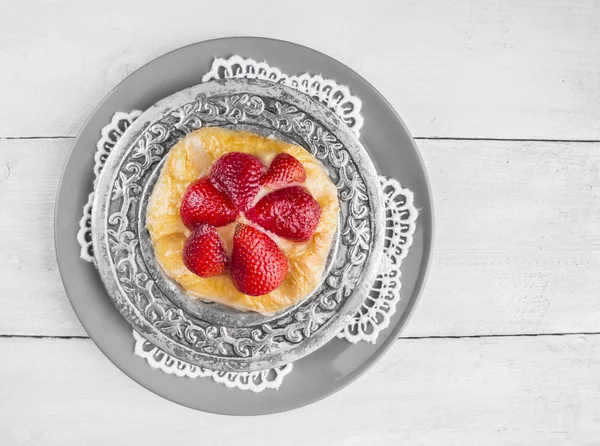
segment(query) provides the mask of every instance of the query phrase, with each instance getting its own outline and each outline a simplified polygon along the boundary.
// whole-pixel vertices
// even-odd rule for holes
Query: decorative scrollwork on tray
[[[108,206],[107,229],[109,252],[123,296],[116,304],[123,313],[141,315],[154,328],[174,342],[174,349],[181,345],[196,352],[218,358],[226,366],[228,359],[253,358],[279,350],[284,350],[309,338],[332,318],[341,304],[350,296],[357,285],[370,253],[372,238],[371,206],[365,181],[360,170],[342,143],[327,129],[295,106],[278,100],[246,94],[230,94],[207,98],[201,97],[167,113],[148,125],[125,155],[112,185]],[[167,299],[148,272],[143,261],[137,236],[137,222],[143,185],[169,149],[186,134],[206,125],[231,125],[242,124],[271,129],[290,136],[299,141],[324,164],[338,188],[341,209],[339,247],[328,277],[313,296],[290,313],[257,326],[243,327],[218,326],[190,317]]]
[[[258,62],[250,58],[244,58],[238,55],[234,55],[228,58],[222,58],[218,57],[214,59],[210,70],[202,78],[202,82],[218,79],[235,78],[260,79],[283,84],[307,94],[324,104],[337,114],[359,138],[364,121],[361,111],[363,102],[357,96],[353,95],[347,86],[339,84],[331,79],[326,79],[319,75],[312,75],[305,73],[298,75],[289,75],[283,72],[279,68],[271,66],[266,62]]]
[[[96,187],[98,178],[107,158],[117,142],[126,130],[143,112],[138,110],[134,110],[128,113],[120,112],[116,112],[113,116],[110,123],[101,129],[101,137],[97,143],[94,158],[94,179],[93,186]],[[87,262],[95,264],[91,235],[91,212],[94,195],[94,190],[89,195],[83,210],[83,215],[79,223],[79,230],[77,235],[77,239],[80,245],[80,257]]]

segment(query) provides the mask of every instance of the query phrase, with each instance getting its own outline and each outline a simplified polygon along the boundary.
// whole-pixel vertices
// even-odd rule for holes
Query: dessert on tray
[[[288,86],[257,79],[229,79],[203,83],[180,91],[156,103],[137,118],[114,146],[99,176],[92,206],[91,232],[94,257],[102,279],[115,306],[139,334],[162,351],[189,364],[223,372],[260,372],[288,364],[320,348],[351,323],[373,288],[383,256],[386,219],[382,187],[372,159],[350,128],[329,107]]]
[[[215,127],[204,127],[185,136],[168,153],[148,204],[146,223],[158,263],[166,274],[183,288],[190,298],[217,302],[241,310],[252,310],[267,316],[290,307],[308,296],[321,283],[338,224],[339,205],[336,187],[319,161],[304,148],[277,139],[248,132]]]

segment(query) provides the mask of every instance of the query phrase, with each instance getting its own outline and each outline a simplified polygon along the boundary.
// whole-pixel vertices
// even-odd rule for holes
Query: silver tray
[[[369,156],[353,133],[331,110],[304,94],[279,84],[264,81],[232,79],[205,83],[180,91],[150,107],[127,131],[114,148],[99,179],[92,211],[93,246],[101,277],[115,306],[133,327],[151,342],[167,352],[190,363],[222,371],[249,371],[262,370],[294,361],[323,346],[344,327],[360,307],[375,279],[383,248],[384,220],[381,192],[375,168]],[[337,186],[341,207],[337,239],[330,255],[328,271],[319,287],[308,297],[295,307],[271,317],[233,310],[223,306],[189,299],[178,286],[163,273],[156,263],[145,224],[146,205],[166,154],[179,139],[202,126],[217,126],[248,130],[296,143],[313,153],[322,163]]]

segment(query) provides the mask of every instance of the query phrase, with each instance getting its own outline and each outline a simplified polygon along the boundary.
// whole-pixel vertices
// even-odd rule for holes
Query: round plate
[[[280,412],[305,405],[330,395],[353,381],[377,360],[391,346],[406,323],[422,290],[430,262],[433,237],[433,212],[430,188],[424,167],[416,146],[406,127],[390,105],[369,83],[347,67],[331,58],[308,48],[277,40],[244,37],[213,40],[190,45],[167,54],[140,68],[115,88],[95,110],[84,126],[74,144],[64,170],[58,193],[55,215],[55,234],[58,263],[67,294],[80,321],[94,342],[113,363],[142,386],[176,403],[208,412],[236,415],[253,415]],[[352,344],[340,339],[334,339],[319,349],[295,363],[293,371],[285,379],[279,390],[266,390],[258,394],[230,389],[211,380],[179,378],[150,368],[146,362],[133,354],[134,341],[130,325],[113,305],[94,266],[81,260],[76,236],[83,207],[92,188],[95,145],[100,136],[100,131],[110,120],[116,111],[144,110],[171,94],[199,83],[203,75],[209,70],[214,57],[227,57],[233,54],[263,60],[289,74],[319,73],[349,87],[363,102],[362,112],[365,118],[360,140],[371,156],[380,174],[396,178],[415,193],[415,205],[420,211],[411,252],[403,262],[401,300],[388,328],[381,333],[376,344],[364,343]]]
[[[257,79],[226,79],[207,82],[181,91],[162,100],[143,113],[128,129],[113,148],[98,180],[92,212],[92,232],[95,257],[99,271],[111,298],[121,313],[139,333],[157,347],[186,362],[224,372],[262,371],[294,362],[322,346],[348,325],[363,303],[375,280],[383,251],[384,214],[382,192],[375,167],[353,132],[329,108],[305,94],[284,85]],[[263,320],[231,323],[232,311],[219,311],[219,306],[199,302],[202,311],[182,312],[177,303],[187,298],[179,287],[163,286],[168,280],[156,262],[145,220],[152,184],[169,150],[187,134],[202,127],[221,126],[241,130],[260,130],[276,137],[282,135],[302,146],[320,161],[337,187],[340,205],[338,239],[327,278],[297,307]]]

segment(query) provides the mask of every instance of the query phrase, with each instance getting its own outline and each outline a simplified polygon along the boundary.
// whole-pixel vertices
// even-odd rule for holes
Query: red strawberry
[[[180,207],[180,217],[187,228],[192,229],[199,223],[208,223],[217,227],[226,225],[234,221],[237,217],[239,213],[237,209],[228,197],[220,191],[210,182],[208,178],[202,178],[190,184],[184,193]]]
[[[292,183],[303,183],[306,179],[306,173],[301,163],[294,157],[286,153],[281,153],[274,158],[266,173],[261,177],[260,182],[261,185],[272,187],[275,186],[281,186]]]
[[[280,286],[286,277],[288,266],[287,258],[274,241],[266,234],[250,226],[238,223],[234,236],[234,242],[231,263],[231,277],[234,284],[239,291],[247,295],[256,296],[267,294]]]
[[[188,269],[195,274],[201,277],[210,277],[219,275],[225,272],[227,265],[227,257],[222,240],[214,227],[206,223],[199,223],[186,241],[182,253],[183,262]]]
[[[319,204],[305,188],[297,186],[293,186],[273,191],[265,196],[251,209],[245,214],[248,219],[279,236],[295,241],[308,241],[314,233],[320,220],[321,210]]]
[[[260,188],[260,180],[265,168],[259,158],[248,154],[237,152],[231,152],[222,156],[213,164],[210,175],[211,180],[216,187],[228,195],[231,200],[240,210],[245,211],[251,206],[254,199]]]

